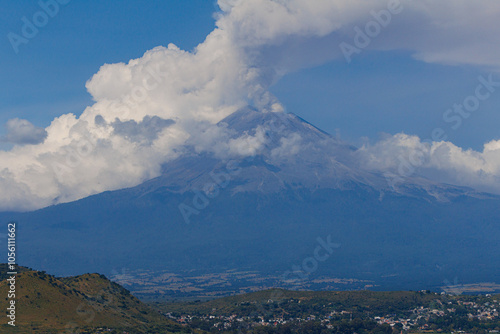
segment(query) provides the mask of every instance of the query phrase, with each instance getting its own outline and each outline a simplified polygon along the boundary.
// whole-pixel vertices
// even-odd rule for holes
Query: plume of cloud
[[[355,28],[373,20],[372,11],[384,10],[393,0],[218,0],[220,11],[217,18],[216,27],[193,52],[184,51],[172,44],[147,51],[142,57],[125,63],[103,65],[85,86],[96,102],[77,117],[69,113],[56,118],[45,130],[35,129],[36,136],[22,135],[21,120],[14,124],[9,141],[33,145],[16,146],[12,150],[0,152],[0,210],[27,210],[77,199],[96,193],[135,185],[160,173],[163,164],[183,153],[187,145],[223,156],[254,154],[263,142],[259,131],[236,138],[223,127],[213,125],[246,104],[253,104],[264,112],[282,112],[284,108],[269,91],[270,87],[287,73],[326,62],[343,56],[339,43],[352,40]],[[498,31],[500,4],[494,0],[486,0],[472,4],[468,0],[419,1],[400,0],[403,10],[366,49],[391,50],[409,50],[420,60],[451,64],[471,64],[497,68],[500,57],[500,35],[489,32]],[[297,139],[291,136],[291,143]]]

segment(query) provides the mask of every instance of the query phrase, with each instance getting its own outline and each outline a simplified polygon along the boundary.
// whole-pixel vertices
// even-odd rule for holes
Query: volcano
[[[198,153],[196,147],[187,146],[182,155],[164,165],[161,175],[135,187],[102,193],[76,201],[25,213],[1,213],[2,220],[18,222],[18,257],[20,264],[61,275],[74,275],[89,272],[98,272],[143,285],[161,282],[160,276],[170,272],[179,282],[198,275],[226,275],[230,273],[252,273],[253,280],[224,281],[224,289],[236,291],[246,285],[278,285],[302,288],[343,288],[334,284],[318,285],[318,282],[364,282],[378,289],[421,289],[436,288],[453,281],[468,283],[490,282],[500,276],[500,197],[471,189],[438,183],[416,176],[407,178],[396,186],[390,184],[383,173],[365,170],[356,158],[356,147],[328,134],[293,114],[264,112],[248,107],[239,110],[216,125],[231,134],[230,140],[249,138],[255,141],[255,151],[245,156],[236,154]],[[208,289],[199,281],[191,280],[189,286],[193,289]]]

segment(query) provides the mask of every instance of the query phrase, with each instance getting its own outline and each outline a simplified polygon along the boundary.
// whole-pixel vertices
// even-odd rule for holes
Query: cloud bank
[[[419,175],[445,183],[471,187],[483,191],[500,194],[500,140],[492,140],[484,145],[483,151],[479,152],[471,149],[466,150],[446,141],[438,142],[434,141],[424,142],[418,137],[401,133],[392,136],[388,135],[378,142],[372,145],[367,144],[360,148],[356,153],[361,166],[366,169],[380,171],[386,174],[390,184],[396,187],[410,177]]]
[[[498,70],[500,63],[500,35],[492,32],[500,32],[500,2],[493,0],[472,3],[466,0],[421,1],[305,0],[218,0],[221,11],[217,16],[216,27],[193,52],[184,51],[172,44],[147,51],[141,58],[124,63],[103,65],[85,86],[96,102],[77,117],[69,113],[58,117],[45,129],[38,129],[23,120],[9,120],[7,140],[17,145],[11,151],[0,151],[0,210],[28,210],[77,199],[100,192],[132,186],[159,175],[163,164],[183,154],[187,144],[199,151],[213,152],[220,156],[252,155],[263,141],[258,130],[254,137],[246,135],[236,139],[223,127],[213,125],[241,107],[251,103],[265,112],[282,112],[284,108],[267,89],[288,73],[344,57],[340,44],[344,42],[355,45],[357,31],[366,29],[367,25],[390,8],[397,8],[388,24],[380,24],[380,31],[362,50],[406,50],[422,61],[450,64],[468,64]],[[464,151],[450,143],[433,143],[429,149],[429,163],[424,166],[440,171],[454,171],[456,183],[478,185],[478,177],[495,179],[498,174],[496,142],[492,142],[481,152]],[[381,159],[376,152],[385,150],[384,145],[392,145],[390,149],[411,150],[401,134],[392,139],[361,150],[373,168],[394,167],[391,158]]]

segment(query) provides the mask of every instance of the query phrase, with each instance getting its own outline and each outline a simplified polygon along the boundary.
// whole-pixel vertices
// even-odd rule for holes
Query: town
[[[407,309],[401,308],[395,303],[394,307],[389,307],[390,312],[384,312],[375,308],[367,302],[366,306],[362,304],[347,306],[343,309],[337,309],[335,301],[322,305],[318,304],[319,298],[310,299],[302,298],[283,299],[279,301],[269,299],[260,304],[256,301],[247,301],[241,302],[231,308],[232,314],[227,313],[226,305],[219,308],[213,308],[204,314],[195,308],[190,312],[175,311],[163,313],[168,317],[176,321],[180,324],[207,331],[254,330],[259,327],[278,328],[289,326],[294,328],[309,323],[314,324],[319,327],[338,331],[339,326],[349,324],[354,327],[367,329],[375,327],[387,328],[394,332],[455,332],[460,333],[479,332],[473,328],[480,329],[480,333],[498,333],[500,326],[499,310],[500,306],[498,295],[469,296],[421,291],[415,294],[421,294],[425,302]]]

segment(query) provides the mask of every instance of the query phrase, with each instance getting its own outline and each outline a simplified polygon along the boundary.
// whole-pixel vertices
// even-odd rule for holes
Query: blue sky
[[[4,124],[11,118],[24,118],[41,127],[47,127],[54,117],[66,113],[80,114],[92,101],[85,88],[85,83],[105,63],[124,62],[142,56],[144,52],[156,46],[174,43],[182,49],[191,50],[214,29],[215,20],[213,14],[219,8],[212,0],[126,1],[73,1],[61,6],[59,13],[26,45],[20,45],[18,55],[14,52],[6,36],[10,32],[20,33],[23,16],[32,17],[40,8],[36,1],[3,1],[0,16],[1,41],[0,46],[0,123]],[[432,129],[443,124],[442,115],[445,110],[472,93],[477,83],[477,76],[483,73],[480,69],[470,66],[448,66],[425,63],[413,60],[410,53],[365,51],[348,64],[342,59],[314,68],[287,75],[272,90],[289,111],[296,113],[329,132],[333,133],[338,129],[342,137],[359,145],[362,137],[376,139],[381,132],[393,133],[404,132],[426,138]],[[500,93],[483,104],[478,112],[468,119],[458,131],[450,131],[450,140],[461,147],[480,149],[485,142],[499,138],[498,127],[500,123]],[[0,134],[6,133],[2,126]]]
[[[440,127],[444,129],[450,126],[443,119],[443,113],[456,103],[461,103],[466,96],[473,94],[478,82],[477,77],[488,73],[470,66],[448,66],[424,63],[413,59],[409,54],[398,52],[368,52],[361,55],[350,64],[341,59],[316,68],[301,71],[288,76],[272,89],[287,107],[289,111],[302,115],[312,123],[327,129],[332,133],[338,128],[342,137],[358,145],[363,142],[360,138],[365,136],[376,140],[380,133],[394,134],[401,132],[417,135],[423,139],[430,139],[433,128]],[[466,120],[459,129],[448,131],[449,140],[462,147],[467,148],[481,149],[485,142],[499,138],[498,126],[500,122],[500,93],[485,102],[476,113]]]

